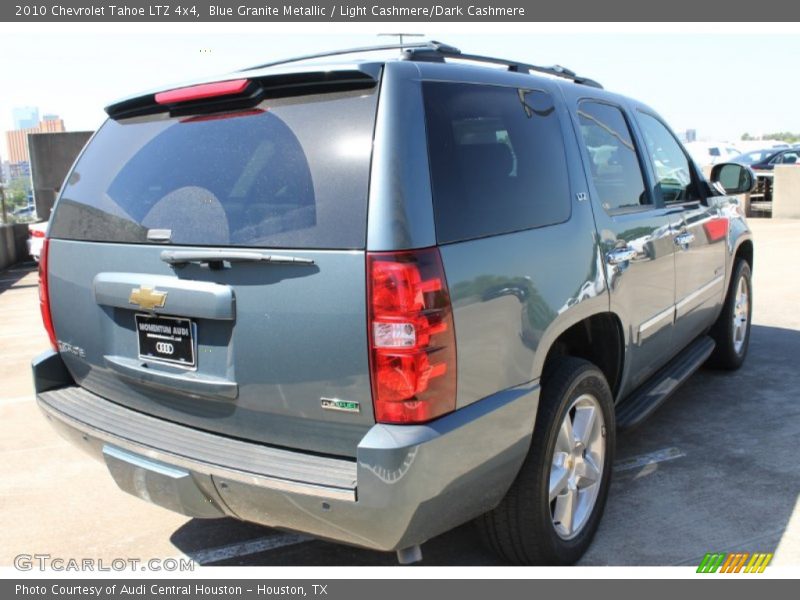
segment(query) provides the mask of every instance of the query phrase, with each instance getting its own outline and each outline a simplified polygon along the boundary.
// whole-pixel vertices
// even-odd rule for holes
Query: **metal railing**
[[[774,174],[770,172],[756,172],[757,182],[755,190],[749,196],[749,205],[748,216],[767,216],[772,214],[772,204],[773,182]]]

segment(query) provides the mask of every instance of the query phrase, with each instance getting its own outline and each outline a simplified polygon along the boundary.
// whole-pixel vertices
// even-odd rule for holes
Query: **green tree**
[[[11,180],[10,180],[6,186],[6,196],[7,208],[10,210],[27,205],[27,201],[31,188],[31,184],[29,178],[16,178]]]
[[[800,133],[786,131],[782,132],[777,132],[765,134],[759,138],[763,140],[777,141],[789,143],[796,143],[800,141]],[[748,133],[744,133],[741,137],[741,141],[749,141],[756,140],[756,138]]]

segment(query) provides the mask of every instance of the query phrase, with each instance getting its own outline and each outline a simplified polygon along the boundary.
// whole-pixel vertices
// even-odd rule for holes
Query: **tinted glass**
[[[562,134],[552,98],[544,91],[466,84],[436,82],[423,84],[437,239],[443,243],[503,233],[562,222],[570,217],[569,183]]]
[[[737,162],[748,165],[756,163],[766,159],[775,153],[774,150],[759,150],[757,151],[753,151],[740,155],[735,158],[735,162]]]
[[[255,110],[208,117],[166,118],[162,116],[119,122],[109,120],[94,138],[73,171],[54,214],[51,232],[53,237],[84,240],[146,243],[148,229],[170,229],[172,244],[223,246],[251,246],[297,248],[361,248],[365,247],[368,177],[377,94],[362,91],[266,101]]]
[[[590,168],[595,189],[602,205],[608,211],[633,208],[650,202],[645,190],[644,181],[635,145],[628,125],[621,111],[617,107],[597,102],[585,101],[580,104],[578,113],[582,138],[590,158]]]
[[[665,203],[690,201],[698,199],[688,158],[677,141],[667,128],[656,118],[648,114],[639,112],[639,119],[647,152],[653,166],[656,177],[656,187]]]
[[[776,162],[778,164],[797,164],[800,156],[800,152],[794,151],[789,151],[791,152],[786,152],[780,155]]]

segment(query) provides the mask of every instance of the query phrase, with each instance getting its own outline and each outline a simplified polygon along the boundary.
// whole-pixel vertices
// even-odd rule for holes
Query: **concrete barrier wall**
[[[27,224],[16,224],[14,225],[0,225],[0,270],[4,269],[18,262],[28,260],[29,257],[27,251],[26,243],[28,232]]]
[[[800,218],[800,167],[793,165],[777,165],[774,169],[772,212],[773,218]]]

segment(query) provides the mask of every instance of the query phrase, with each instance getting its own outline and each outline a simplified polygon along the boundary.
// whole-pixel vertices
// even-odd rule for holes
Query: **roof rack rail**
[[[414,43],[396,44],[362,47],[311,54],[262,64],[243,69],[239,72],[255,70],[314,59],[351,54],[393,50],[400,50],[405,60],[417,61],[442,62],[447,58],[477,62],[502,65],[507,67],[509,71],[524,73],[535,72],[570,80],[576,83],[602,89],[602,85],[591,79],[579,76],[574,72],[564,67],[558,65],[548,66],[541,66],[492,57],[462,53],[458,48],[436,41]]]
[[[467,54],[463,53],[457,48],[436,42],[430,42],[428,45],[404,49],[404,57],[408,60],[434,61],[441,62],[446,58],[502,65],[507,67],[509,71],[525,73],[536,72],[570,80],[576,83],[603,89],[601,84],[591,79],[577,75],[574,71],[558,65],[548,66],[541,66],[498,58],[479,55]]]
[[[395,50],[401,50],[421,48],[433,48],[440,43],[436,42],[419,42],[415,43],[393,44],[352,48],[348,49],[337,50],[300,56],[262,64],[242,69],[239,72],[255,70],[287,64],[309,60],[349,54]]]

